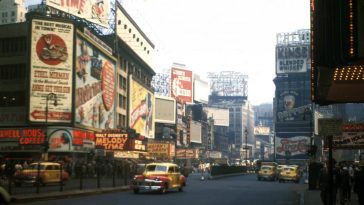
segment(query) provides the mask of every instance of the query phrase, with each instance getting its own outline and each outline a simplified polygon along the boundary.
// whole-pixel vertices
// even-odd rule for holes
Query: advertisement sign
[[[180,100],[185,103],[192,103],[192,91],[193,87],[192,80],[192,71],[187,70],[179,68],[172,67],[171,72],[171,97],[173,97]]]
[[[151,157],[162,158],[167,158],[174,157],[175,155],[175,146],[174,144],[159,142],[148,142],[147,147],[148,152]]]
[[[364,124],[354,123],[346,123],[339,126],[339,131],[343,133],[334,135],[333,140],[333,147],[336,149],[363,149],[364,147]],[[326,147],[328,143],[325,143]],[[334,119],[331,120],[334,121]],[[338,124],[340,123],[335,123]]]
[[[286,121],[301,121],[304,119],[304,115],[305,113],[308,117],[309,116],[311,111],[311,104],[303,104],[302,94],[304,94],[299,91],[291,90],[285,90],[287,91],[282,91],[279,95],[277,101],[278,101],[277,116],[279,122]]]
[[[90,41],[79,32],[76,38],[76,73],[75,118],[75,123],[78,125],[101,129],[113,129],[115,124],[114,109],[115,105],[114,101],[115,95],[115,73],[116,67],[114,59],[104,53],[102,49],[90,43]]]
[[[278,74],[289,73],[302,73],[307,72],[307,70],[309,59],[309,44],[307,45],[297,45],[281,46],[277,46],[276,49],[276,73]]]
[[[276,156],[277,159],[307,159],[308,156],[307,156],[306,152],[310,142],[310,134],[308,133],[286,133],[288,134],[281,133],[277,133],[275,142]]]
[[[171,98],[156,96],[155,99],[155,122],[164,123],[176,124],[176,103],[175,99]]]
[[[110,4],[109,0],[87,0],[89,1],[81,0],[46,0],[45,3],[46,5],[62,11],[78,17],[99,25],[105,27],[109,27],[108,23],[109,13],[110,13],[109,8]]]
[[[205,108],[204,108],[207,112],[208,117],[210,117],[214,119],[214,125],[221,126],[229,126],[229,109],[219,108],[207,107]]]
[[[68,152],[73,150],[72,139],[72,132],[71,134],[70,130],[64,129],[53,129],[55,130],[50,130],[48,136],[49,147],[49,151],[58,152]]]
[[[254,128],[254,135],[269,135],[270,131],[270,127],[261,126],[257,126],[255,127]]]
[[[95,135],[94,132],[90,131],[74,129],[73,132],[73,145],[78,146],[85,146],[92,145],[94,146],[95,139]]]
[[[126,149],[126,146],[125,146],[128,139],[128,135],[123,133],[96,133],[95,136],[96,137],[95,146],[99,148],[102,148],[106,150],[122,150]]]
[[[31,30],[30,67],[30,91],[29,114],[29,120],[33,122],[44,122],[46,117],[45,112],[48,95],[53,92],[57,97],[57,106],[50,106],[54,103],[49,103],[48,110],[48,122],[63,122],[67,123],[71,122],[72,104],[72,89],[73,49],[74,25],[71,23],[38,19],[32,19],[31,24]]]
[[[194,93],[193,92],[194,100],[195,101],[207,104],[208,102],[208,95],[210,94],[208,82],[202,80],[199,76],[195,74],[194,77],[194,83],[193,87]]]
[[[154,138],[154,125],[155,127],[154,118],[154,103],[155,105],[154,94],[148,90],[139,83],[133,79],[131,75],[130,80],[130,99],[129,103],[130,111],[130,119],[129,123],[131,128],[141,135],[147,138]]]
[[[191,120],[190,133],[191,137],[190,138],[190,142],[197,143],[202,143],[202,131],[201,124],[200,122],[192,121]]]
[[[155,95],[161,96],[165,96],[168,97],[170,93],[170,72],[167,73],[169,74],[163,73],[156,73],[156,75],[154,75],[151,83],[153,88],[154,88]]]
[[[192,159],[196,157],[195,149],[176,149],[176,158],[181,159]]]
[[[40,128],[15,128],[13,129],[0,129],[0,143],[4,143],[8,141],[16,141],[21,145],[39,145],[44,143],[45,137],[46,135],[44,129]]]

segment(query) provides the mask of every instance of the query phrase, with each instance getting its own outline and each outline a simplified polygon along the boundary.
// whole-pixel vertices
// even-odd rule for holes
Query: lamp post
[[[54,93],[49,93],[48,95],[47,93],[46,99],[45,116],[45,128],[46,126],[45,133],[45,138],[43,146],[44,155],[44,159],[47,160],[48,158],[47,154],[48,154],[49,143],[48,140],[49,140],[48,137],[48,104],[49,100],[53,100],[54,102],[54,106],[57,106],[57,95]]]
[[[247,164],[248,152],[247,140],[248,138],[248,131],[246,126],[244,131],[245,141],[245,163],[247,166],[248,162]]]

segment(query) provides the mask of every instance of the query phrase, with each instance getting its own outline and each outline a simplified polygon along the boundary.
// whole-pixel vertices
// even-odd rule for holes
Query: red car
[[[137,194],[141,191],[158,191],[161,193],[165,193],[171,189],[176,189],[179,191],[183,191],[183,187],[186,186],[186,179],[184,175],[180,173],[180,169],[177,164],[169,163],[151,163],[146,165],[143,173],[139,175],[135,175],[132,181],[132,187],[133,191]]]

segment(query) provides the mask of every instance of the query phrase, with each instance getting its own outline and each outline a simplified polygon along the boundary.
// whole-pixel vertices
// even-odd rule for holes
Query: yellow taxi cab
[[[44,186],[45,185],[49,183],[59,183],[62,179],[62,182],[68,181],[69,175],[66,171],[62,170],[64,169],[60,170],[62,168],[61,167],[60,163],[50,162],[37,162],[29,165],[29,167],[25,169],[17,171],[14,176],[14,182],[16,186],[20,186],[23,184],[31,184],[36,185],[36,183],[38,183]],[[39,180],[38,177],[38,169],[39,171]],[[61,174],[62,172],[62,176],[61,178]]]
[[[146,165],[143,174],[135,175],[132,181],[132,188],[135,194],[139,193],[139,191],[158,191],[161,193],[165,193],[171,189],[178,189],[178,191],[182,191],[184,186],[186,186],[186,177],[182,174],[178,165],[173,163],[151,163]]]
[[[296,183],[299,183],[300,177],[300,171],[298,166],[286,166],[280,173],[278,177],[279,182],[292,181]]]
[[[277,175],[279,175],[282,170],[286,167],[288,166],[286,165],[278,165],[277,168]]]
[[[275,181],[277,177],[277,170],[276,166],[267,165],[263,165],[258,172],[257,178],[259,181],[263,179],[266,180],[270,180]]]

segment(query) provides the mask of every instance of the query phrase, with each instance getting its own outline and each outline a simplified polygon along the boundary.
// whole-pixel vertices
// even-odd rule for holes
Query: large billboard
[[[204,108],[207,112],[208,117],[210,117],[214,119],[214,125],[219,126],[229,126],[229,109],[224,108],[220,108],[206,107],[208,108]]]
[[[306,153],[308,147],[310,143],[310,133],[277,133],[275,139],[276,159],[307,159],[308,157]]]
[[[172,98],[171,98],[156,96],[155,99],[155,122],[164,123],[176,124],[176,100]]]
[[[155,105],[154,94],[135,80],[134,81],[133,76],[130,76],[130,89],[129,108],[130,106],[129,115],[129,126],[141,135],[147,138],[154,138],[155,123],[154,122],[154,111]]]
[[[186,70],[187,69],[177,68],[176,66],[171,68],[171,97],[173,97],[185,103],[192,103],[192,92],[193,88],[192,77],[192,71]]]
[[[305,104],[308,99],[308,93],[307,95],[303,92],[297,88],[297,89],[292,88],[291,90],[277,91],[279,95],[277,97],[278,108],[277,109],[277,122],[294,121],[304,121],[305,119],[311,111],[311,104]],[[307,96],[307,98],[303,99],[303,98]],[[308,91],[308,88],[305,90]],[[304,88],[301,89],[304,90]]]
[[[76,72],[75,116],[75,124],[77,125],[99,129],[113,129],[115,122],[115,111],[114,113],[115,105],[115,73],[116,69],[115,60],[110,56],[101,48],[94,44],[92,44],[88,38],[80,32],[77,32],[76,41],[76,64],[75,68]]]
[[[195,143],[202,143],[202,131],[201,124],[200,122],[192,121],[191,120],[190,131],[190,142]]]
[[[193,87],[194,93],[193,92],[194,100],[195,101],[207,104],[208,102],[208,97],[210,92],[209,91],[209,87],[208,82],[202,80],[199,76],[195,74],[194,77],[194,83]]]
[[[72,118],[72,94],[73,62],[74,25],[72,23],[42,19],[32,19],[31,23],[30,69],[30,83],[29,120],[32,122],[43,122],[47,119],[50,122],[70,123]],[[52,97],[51,93],[55,94],[57,101],[57,106],[53,106],[54,103],[48,102]],[[46,107],[48,107],[48,117],[46,118]]]
[[[295,73],[302,73],[307,72],[308,66],[310,63],[310,30],[306,29],[301,29],[303,30],[298,30],[294,32],[286,32],[277,34],[276,57],[276,74]]]
[[[110,4],[109,0],[87,0],[89,1],[81,0],[46,0],[45,3],[46,5],[78,17],[99,25],[105,27],[109,27],[108,22],[110,10]]]

